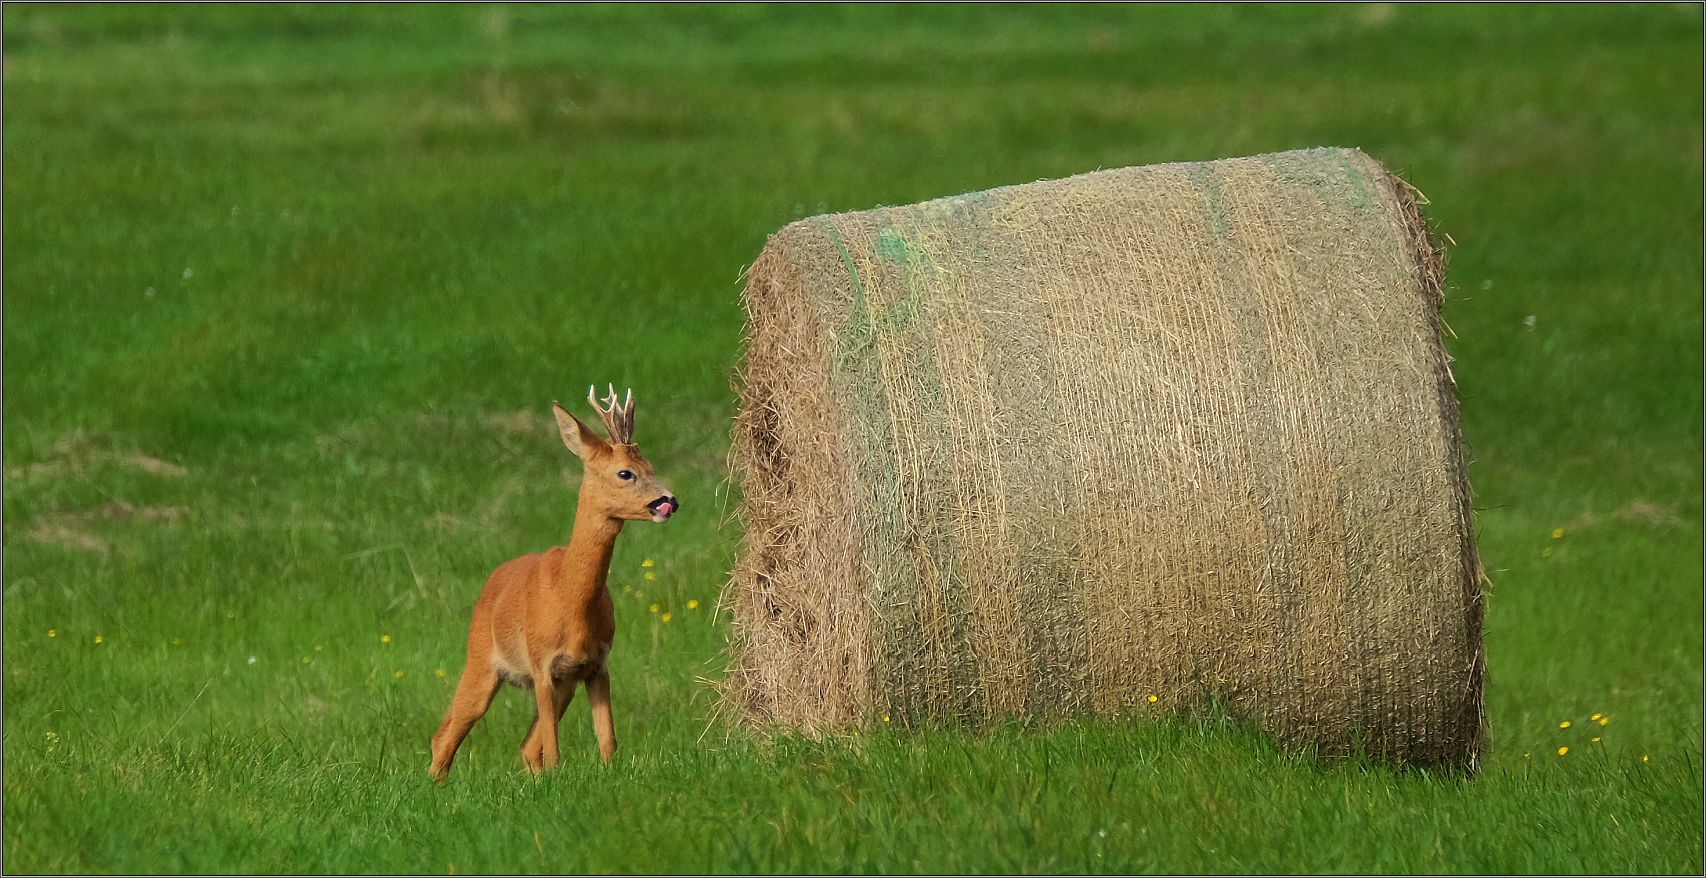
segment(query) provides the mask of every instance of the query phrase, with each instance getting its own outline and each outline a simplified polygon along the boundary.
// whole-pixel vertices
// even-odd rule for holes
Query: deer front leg
[[[609,676],[607,669],[601,666],[587,681],[586,686],[596,736],[598,740],[601,760],[608,764],[617,748],[611,709]]]
[[[521,746],[522,757],[525,765],[534,773],[538,773],[544,757],[543,732],[537,714],[529,727]],[[562,717],[573,698],[575,683],[572,679],[555,681],[554,701],[559,725]]]
[[[538,742],[538,762],[531,762],[527,740],[523,745],[523,759],[529,771],[536,774],[555,768],[560,760],[557,731],[559,712],[556,705],[556,685],[550,674],[550,662],[534,670],[534,690],[536,698],[536,714],[530,737]]]

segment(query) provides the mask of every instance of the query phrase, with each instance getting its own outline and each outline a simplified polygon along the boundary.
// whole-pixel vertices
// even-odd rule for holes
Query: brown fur
[[[565,443],[585,464],[569,544],[510,560],[493,571],[474,607],[467,648],[467,662],[446,717],[432,740],[431,775],[442,783],[463,738],[486,710],[504,680],[534,691],[537,712],[521,745],[522,762],[535,775],[559,763],[557,726],[578,684],[585,683],[601,757],[607,763],[616,749],[606,662],[614,635],[613,604],[605,583],[615,542],[625,520],[666,520],[679,506],[670,490],[658,482],[651,465],[628,440],[632,429],[632,401],[623,410],[611,395],[609,412],[597,406],[614,441],[606,441],[556,403],[552,406]],[[652,504],[669,499],[669,513],[654,512]],[[626,469],[634,476],[626,481],[616,475]]]

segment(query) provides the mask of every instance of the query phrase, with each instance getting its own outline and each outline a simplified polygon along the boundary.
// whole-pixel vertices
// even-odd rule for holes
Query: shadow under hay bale
[[[1317,149],[1222,161],[1119,169],[895,207],[807,218],[776,232],[747,274],[748,331],[731,463],[740,487],[746,541],[725,598],[735,623],[726,701],[747,720],[816,730],[854,727],[887,713],[897,722],[979,725],[994,718],[1167,711],[1214,699],[1249,717],[1282,743],[1340,756],[1356,747],[1396,763],[1474,767],[1482,742],[1481,589],[1452,376],[1440,334],[1441,266],[1410,188],[1358,150]]]

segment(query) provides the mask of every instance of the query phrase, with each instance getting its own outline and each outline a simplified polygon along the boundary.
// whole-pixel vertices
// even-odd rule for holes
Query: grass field
[[[7,7],[3,14],[4,870],[8,872],[1164,871],[1692,872],[1702,864],[1702,13],[1700,7],[584,8]],[[1098,720],[972,735],[877,728],[847,741],[760,741],[715,722],[712,692],[728,622],[712,613],[738,534],[723,522],[722,482],[741,324],[736,276],[774,229],[795,218],[1132,164],[1243,155],[1314,145],[1360,146],[1422,189],[1452,248],[1448,308],[1486,567],[1489,754],[1472,781],[1290,757],[1230,720],[1198,716],[1140,725]],[[671,524],[628,528],[612,570],[620,625],[612,666],[621,754],[599,767],[583,700],[569,708],[562,771],[535,782],[516,754],[532,705],[510,689],[475,730],[444,789],[426,778],[427,744],[455,683],[471,601],[496,563],[567,539],[576,464],[552,433],[549,400],[579,400],[593,380],[636,388],[640,443],[686,503]]]

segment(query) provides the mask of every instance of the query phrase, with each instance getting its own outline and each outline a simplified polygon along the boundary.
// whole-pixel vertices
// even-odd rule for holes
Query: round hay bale
[[[1250,718],[1284,745],[1336,756],[1361,751],[1399,763],[1474,767],[1482,738],[1481,592],[1454,386],[1440,332],[1441,266],[1410,188],[1358,150],[1317,149],[1222,161],[1125,168],[895,207],[806,218],[775,233],[746,275],[748,327],[730,467],[740,487],[745,540],[723,603],[733,609],[732,660],[724,698],[749,720],[820,730],[853,727],[885,714],[906,725],[1190,709],[1211,700]]]

